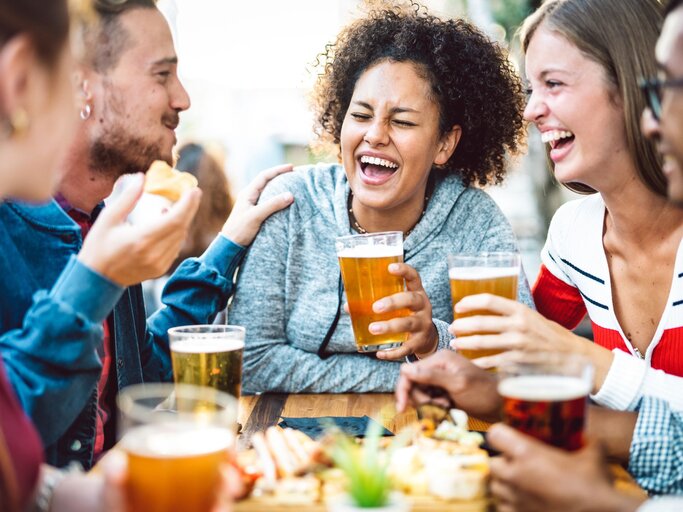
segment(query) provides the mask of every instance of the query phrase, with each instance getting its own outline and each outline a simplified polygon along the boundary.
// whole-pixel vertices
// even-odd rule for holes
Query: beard
[[[173,165],[172,156],[163,154],[158,144],[150,143],[139,137],[131,136],[122,128],[111,130],[111,131],[100,136],[91,144],[89,158],[91,169],[98,173],[112,177],[114,180],[125,174],[132,174],[140,172],[146,172],[155,160],[165,160],[169,165]]]
[[[162,160],[172,166],[174,162],[172,152],[166,153],[162,150],[163,144],[161,140],[154,142],[132,133],[127,128],[127,123],[120,121],[126,119],[124,101],[120,95],[109,83],[105,81],[105,88],[108,94],[104,109],[100,119],[100,123],[108,123],[101,134],[91,142],[89,150],[89,162],[90,168],[95,173],[116,179],[125,174],[132,174],[140,172],[146,172],[155,160]],[[172,124],[177,126],[179,119],[178,112],[170,111],[163,115],[161,122],[165,124]]]

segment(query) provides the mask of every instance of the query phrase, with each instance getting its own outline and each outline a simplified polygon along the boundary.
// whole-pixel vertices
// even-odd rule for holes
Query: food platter
[[[403,492],[413,511],[436,511],[475,512],[490,510],[490,501],[487,496],[488,456],[479,446],[480,440],[464,451],[460,445],[445,441],[420,437],[412,440],[409,444],[392,450],[392,465],[396,457],[396,465],[404,476],[392,474],[395,485]],[[242,442],[241,455],[250,451],[252,459],[259,459],[258,466],[263,467],[260,454],[268,453],[270,445],[273,458],[264,465],[274,468],[269,471],[271,484],[262,486],[262,479],[258,481],[255,491],[247,498],[236,502],[235,511],[294,512],[327,511],[326,503],[340,499],[340,490],[344,485],[335,485],[335,471],[342,473],[340,469],[296,470],[296,452],[306,451],[302,446],[295,446],[291,454],[282,451],[291,439],[297,444],[297,436],[273,425],[278,423],[270,418],[266,430],[253,431],[249,445],[255,448],[247,449],[247,443]],[[475,491],[462,491],[464,484],[455,482],[455,486],[462,488],[454,494],[436,496],[433,481],[441,479],[440,474],[462,474],[465,482],[472,481],[472,473],[476,475]],[[473,458],[478,461],[462,468],[460,461],[451,472],[452,460],[447,456]],[[304,438],[303,447],[314,450],[318,444]],[[452,448],[445,448],[449,453],[443,456],[439,452],[445,445],[456,446],[455,452]],[[249,407],[248,415],[261,415],[257,408]],[[414,415],[409,421],[402,421],[400,428],[404,428],[415,421]],[[427,466],[434,468],[440,465],[447,469],[428,472]],[[384,438],[383,449],[389,449],[390,438]],[[462,432],[467,432],[467,421],[465,420]],[[383,422],[388,426],[397,427],[389,422]],[[245,430],[251,430],[248,423]],[[272,399],[269,408],[274,405]],[[450,481],[445,485],[454,485]]]

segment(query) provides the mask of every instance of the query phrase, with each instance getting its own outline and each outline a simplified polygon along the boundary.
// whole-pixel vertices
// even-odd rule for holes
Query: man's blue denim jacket
[[[245,249],[220,235],[200,258],[191,258],[181,264],[166,285],[162,299],[165,306],[146,320],[141,287],[137,285],[123,290],[103,277],[80,263],[75,257],[82,244],[80,227],[53,201],[39,206],[10,202],[0,203],[0,352],[9,378],[24,409],[36,425],[45,447],[46,461],[59,467],[78,460],[86,469],[92,465],[97,401],[97,383],[101,370],[102,321],[109,321],[113,348],[111,375],[113,392],[108,393],[112,418],[116,418],[114,401],[115,392],[128,385],[145,382],[170,380],[172,376],[167,334],[168,328],[179,325],[208,323],[224,308],[233,289],[233,276]]]

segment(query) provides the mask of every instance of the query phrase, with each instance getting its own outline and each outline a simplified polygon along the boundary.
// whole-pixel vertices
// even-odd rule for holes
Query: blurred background
[[[282,163],[304,164],[322,160],[336,160],[335,153],[326,155],[311,151],[313,121],[306,98],[315,81],[314,66],[317,54],[334,39],[341,27],[362,11],[361,0],[252,0],[245,2],[210,0],[161,0],[159,6],[171,23],[179,58],[179,73],[192,101],[192,108],[182,115],[178,134],[180,143],[197,142],[206,145],[219,160],[227,176],[233,196],[259,170]],[[548,223],[557,206],[573,195],[552,181],[545,162],[545,154],[537,132],[531,128],[526,156],[510,163],[510,176],[503,185],[487,189],[508,217],[518,237],[527,275],[533,283],[540,264],[539,254],[544,242]],[[435,15],[468,18],[501,44],[510,48],[511,58],[523,74],[514,30],[541,0],[423,0],[423,4]]]

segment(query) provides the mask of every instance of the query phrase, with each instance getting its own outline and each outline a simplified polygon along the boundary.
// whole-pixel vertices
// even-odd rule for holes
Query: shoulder
[[[449,218],[450,223],[454,222],[461,226],[460,229],[470,229],[474,226],[479,226],[480,230],[489,227],[493,227],[500,224],[505,226],[509,225],[507,219],[495,201],[486,191],[476,187],[466,186],[458,183],[456,184],[449,184],[449,189],[452,189],[457,195],[457,199],[454,203],[454,207]]]
[[[597,221],[602,222],[602,215],[604,212],[604,204],[599,194],[594,194],[578,199],[569,201],[558,208],[552,218],[550,228],[551,231],[577,230],[577,228],[586,227],[589,223]]]
[[[321,163],[314,165],[309,165],[296,167],[293,172],[283,174],[272,180],[266,187],[262,195],[262,199],[266,199],[287,191],[291,192],[295,198],[295,204],[299,205],[314,204],[320,201],[325,202],[325,198],[331,198],[337,188],[345,182],[344,168],[338,164]]]
[[[320,164],[297,167],[293,172],[281,175],[271,181],[263,191],[260,202],[284,192],[290,192],[294,197],[294,203],[287,208],[272,215],[265,224],[282,224],[295,226],[303,230],[310,220],[315,218],[322,222],[336,225],[334,201],[340,197],[347,186],[345,174],[342,166],[338,164]]]

